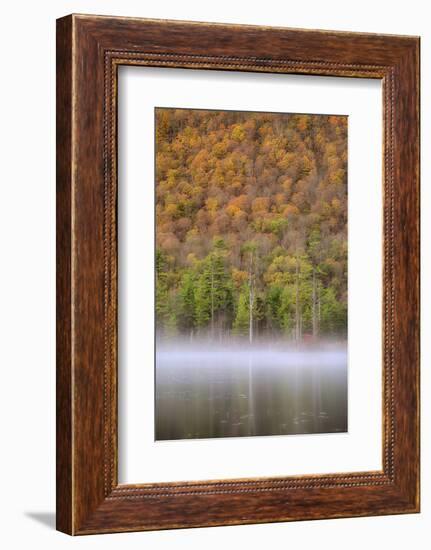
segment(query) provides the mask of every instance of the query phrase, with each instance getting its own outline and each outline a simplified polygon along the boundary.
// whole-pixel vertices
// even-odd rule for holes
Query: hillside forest
[[[341,116],[156,108],[156,331],[159,340],[180,339],[225,342],[243,339],[250,342],[261,341],[311,342],[323,339],[343,340],[347,333],[347,116]]]

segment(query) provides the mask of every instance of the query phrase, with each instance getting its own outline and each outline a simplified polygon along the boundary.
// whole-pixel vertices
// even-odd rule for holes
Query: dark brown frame
[[[137,19],[73,15],[57,20],[57,529],[70,534],[79,534],[360,516],[419,512],[419,38],[413,37]],[[384,124],[383,408],[383,470],[341,474],[136,485],[119,485],[117,477],[117,374],[116,135],[117,67],[123,64],[272,73],[286,73],[375,78],[383,80]]]

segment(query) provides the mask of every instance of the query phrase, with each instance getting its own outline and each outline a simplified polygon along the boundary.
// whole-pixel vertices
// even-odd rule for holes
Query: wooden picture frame
[[[57,20],[57,529],[72,535],[97,533],[407,513],[419,512],[419,38],[415,37],[124,18],[72,15]],[[383,471],[269,478],[119,485],[117,474],[117,344],[116,137],[117,67],[124,64],[160,67],[374,78],[383,81],[384,143],[383,388]]]

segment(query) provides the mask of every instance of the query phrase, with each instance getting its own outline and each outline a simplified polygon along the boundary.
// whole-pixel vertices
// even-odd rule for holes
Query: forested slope
[[[277,114],[176,109],[156,109],[156,317],[158,338],[169,338],[182,335],[188,338],[205,337],[222,340],[237,336],[253,340],[265,337],[299,341],[319,337],[345,337],[347,326],[347,116]]]

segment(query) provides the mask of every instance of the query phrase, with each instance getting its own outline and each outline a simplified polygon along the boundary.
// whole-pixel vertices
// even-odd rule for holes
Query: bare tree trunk
[[[295,313],[295,338],[297,344],[300,339],[300,307],[299,284],[299,262],[297,257],[296,259],[296,263],[295,280],[296,290]]]
[[[253,312],[254,298],[253,275],[253,252],[251,252],[250,255],[249,283],[249,342],[252,343],[253,341]]]
[[[302,340],[303,324],[303,317],[301,312],[300,310],[299,319],[299,342],[303,341]]]
[[[211,337],[213,340],[214,336],[214,269],[213,262],[211,262]]]
[[[313,337],[316,338],[318,334],[318,330],[317,305],[317,300],[316,277],[316,271],[314,267],[313,266],[312,291],[312,325]]]

